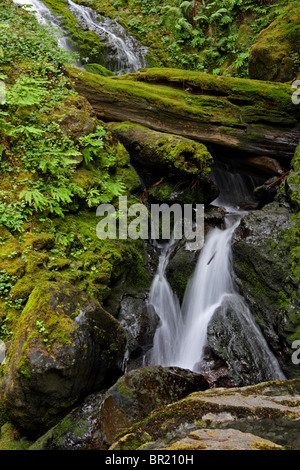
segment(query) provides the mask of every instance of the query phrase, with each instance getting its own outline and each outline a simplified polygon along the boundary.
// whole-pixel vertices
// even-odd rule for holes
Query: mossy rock
[[[113,72],[98,64],[87,64],[85,67],[85,68],[88,72],[93,73],[99,75],[109,77],[107,76],[112,76],[114,75]]]
[[[81,398],[97,389],[111,384],[120,374],[119,364],[125,351],[126,338],[122,328],[116,320],[101,307],[99,303],[89,297],[85,293],[71,286],[54,283],[47,283],[34,288],[19,319],[8,354],[4,377],[1,386],[1,398],[12,418],[23,429],[37,432],[49,428],[59,420],[65,412]]]
[[[48,114],[49,115],[43,117],[43,121],[53,122],[57,122],[66,136],[75,141],[82,137],[95,131],[97,124],[96,117],[92,108],[86,99],[78,95],[73,94],[65,98],[63,102],[59,102]]]
[[[256,436],[257,448],[253,439],[249,441],[253,451],[258,449],[260,444],[266,449],[275,449],[281,446],[292,449],[300,449],[298,428],[299,398],[299,379],[293,380],[273,381],[247,387],[223,388],[212,389],[192,393],[179,401],[154,411],[144,419],[135,424],[120,434],[117,441],[111,446],[109,450],[160,450],[164,449],[181,450],[197,450],[197,442],[189,440],[192,432],[201,436],[200,441],[204,448],[210,447],[207,440],[215,435],[222,436],[215,430],[236,430]],[[144,443],[146,435],[149,443]],[[263,444],[262,440],[270,441]],[[206,439],[202,438],[206,433]],[[230,443],[228,439],[228,447]]]
[[[70,449],[89,450],[107,450],[108,446],[113,443],[117,435],[125,430],[133,424],[143,419],[155,410],[184,397],[195,390],[204,390],[208,389],[208,384],[202,376],[179,368],[163,368],[159,366],[135,369],[125,374],[110,388],[104,393],[93,394],[85,400],[83,404],[70,414],[66,416],[64,420],[39,439],[31,448],[35,450],[66,450]],[[141,441],[148,442],[147,435],[139,435],[139,439],[135,439],[136,443]]]
[[[250,213],[242,219],[241,224],[236,234],[232,248],[233,252],[233,265],[236,283],[246,300],[271,349],[275,354],[285,374],[289,378],[297,377],[298,371],[297,367],[291,360],[292,351],[291,346],[293,339],[298,339],[299,325],[299,291],[297,280],[299,276],[299,253],[296,247],[299,230],[299,217],[292,213],[287,203],[274,202],[266,205],[263,209]]]
[[[300,62],[300,58],[298,45],[300,40],[300,19],[299,6],[298,2],[293,2],[287,6],[282,14],[265,29],[260,33],[256,42],[251,48],[249,58],[249,74],[251,79],[285,82],[293,80],[299,71]]]

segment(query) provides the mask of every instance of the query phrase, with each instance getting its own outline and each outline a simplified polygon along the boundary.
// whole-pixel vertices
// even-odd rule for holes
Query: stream
[[[149,298],[149,302],[159,317],[159,325],[154,336],[153,345],[144,358],[145,365],[176,366],[200,372],[207,340],[208,327],[215,314],[222,315],[227,322],[226,314],[229,310],[234,313],[240,325],[252,365],[260,381],[285,378],[274,355],[270,350],[246,303],[234,285],[231,260],[231,245],[233,234],[245,212],[245,208],[253,204],[253,191],[257,182],[248,175],[233,174],[226,167],[214,169],[213,178],[221,190],[219,197],[211,205],[225,209],[226,215],[223,229],[217,228],[212,229],[206,238],[204,247],[200,253],[195,271],[187,287],[182,304],[172,290],[165,274],[169,259],[175,244],[173,240],[166,244],[157,246],[159,253],[159,262],[157,272],[152,283]],[[95,32],[108,46],[109,54],[108,61],[110,68],[115,75],[137,71],[140,68],[147,66],[145,58],[147,51],[140,43],[126,33],[123,27],[113,20],[101,16],[90,8],[76,4],[71,0],[67,0],[69,10],[83,27]],[[47,25],[52,29],[60,47],[74,52],[74,46],[67,33],[62,27],[60,20],[40,0],[31,0],[30,3],[39,22]],[[28,0],[14,0],[15,4],[28,5]],[[75,66],[83,68],[82,62],[77,60]],[[234,342],[233,336],[229,341]]]
[[[98,35],[105,48],[106,54],[106,63],[102,64],[116,75],[135,72],[139,69],[148,66],[145,57],[147,53],[147,48],[134,38],[128,34],[124,28],[116,21],[98,14],[91,8],[76,4],[71,0],[67,0],[67,7],[82,27],[94,32]],[[67,31],[63,28],[61,19],[56,15],[52,13],[50,9],[39,0],[13,0],[15,4],[21,5],[28,10],[34,13],[37,19],[40,23],[49,27],[53,35],[57,38],[58,46],[72,53],[77,53],[76,48]],[[83,61],[89,62],[88,57],[81,60],[77,58],[73,60],[75,66],[82,69],[84,68]]]
[[[155,310],[160,318],[160,323],[154,337],[153,346],[147,353],[145,360],[146,365],[176,366],[198,372],[202,372],[202,365],[207,343],[207,335],[208,325],[217,312],[225,323],[231,320],[228,311],[238,324],[243,337],[246,358],[251,362],[251,368],[258,381],[280,379],[284,377],[277,360],[269,348],[265,339],[254,319],[246,303],[235,287],[232,274],[231,251],[232,237],[242,218],[247,212],[240,207],[244,204],[255,204],[252,192],[256,185],[256,181],[249,175],[233,174],[228,170],[223,171],[217,168],[213,174],[213,179],[218,183],[220,190],[220,195],[211,205],[224,208],[226,213],[223,229],[215,227],[207,235],[204,246],[200,253],[194,273],[186,289],[181,307],[165,275],[168,261],[174,243],[172,239],[168,244],[160,249],[159,265],[150,290],[149,303]],[[235,338],[231,337],[229,342],[234,344]],[[228,350],[233,348],[228,342]]]

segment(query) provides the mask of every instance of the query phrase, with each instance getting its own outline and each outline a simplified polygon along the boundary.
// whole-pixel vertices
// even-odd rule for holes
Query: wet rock
[[[200,438],[200,444],[209,449],[220,448],[222,435],[229,448],[239,446],[254,449],[277,449],[283,446],[294,449],[300,449],[299,430],[300,392],[300,379],[273,381],[245,387],[219,388],[196,392],[177,402],[161,408],[155,411],[144,420],[140,421],[138,429],[132,427],[126,430],[110,448],[110,450],[146,450],[163,449],[182,450],[197,449],[196,436]]]
[[[187,286],[194,272],[197,262],[199,255],[199,251],[191,251],[186,249],[186,240],[182,239],[179,243],[175,251],[171,256],[165,272],[166,277],[168,281],[171,286],[173,291],[182,302],[184,295]]]
[[[9,348],[5,376],[0,387],[1,399],[13,420],[23,429],[35,432],[45,431],[58,422],[67,411],[85,396],[112,383],[121,374],[120,365],[125,349],[126,339],[123,329],[115,319],[105,312],[98,302],[90,298],[83,292],[69,285],[48,283],[34,288],[30,296],[17,324],[13,340]]]
[[[282,167],[278,161],[273,158],[264,156],[258,157],[255,156],[250,158],[246,159],[245,164],[246,164],[258,170],[260,170],[261,173],[266,174],[271,176],[276,175],[280,176],[284,174],[286,170]]]
[[[290,378],[294,377],[297,372],[297,367],[291,360],[292,353],[291,346],[292,339],[291,334],[296,331],[299,319],[296,313],[299,309],[299,298],[297,278],[297,273],[294,269],[297,241],[297,225],[288,205],[275,202],[266,205],[263,209],[250,213],[242,219],[241,223],[233,238],[233,265],[235,282],[246,300],[268,343],[278,359],[286,375]]]
[[[226,375],[227,379],[231,381],[232,386],[242,386],[259,383],[277,378],[283,378],[284,376],[280,374],[280,369],[274,364],[273,358],[269,351],[264,339],[260,332],[259,327],[255,324],[250,311],[242,298],[237,295],[233,294],[227,296],[220,307],[218,307],[208,325],[207,334],[207,343],[215,355],[224,361],[228,368]]]
[[[145,294],[135,295],[124,295],[120,303],[120,311],[118,316],[118,320],[123,327],[127,338],[126,354],[125,356],[126,364],[123,365],[128,369],[134,368],[142,366],[143,357],[150,348],[152,347],[154,335],[159,322],[159,318],[152,306],[148,305],[148,296]]]
[[[107,449],[114,441],[117,435],[136,422],[146,417],[154,410],[185,397],[193,391],[208,389],[208,384],[202,376],[179,368],[163,368],[159,366],[137,369],[130,372],[121,377],[106,393],[95,394],[88,398],[81,407],[79,407],[70,414],[60,423],[43,436],[33,445],[32,449],[55,450],[86,449],[99,450]]]

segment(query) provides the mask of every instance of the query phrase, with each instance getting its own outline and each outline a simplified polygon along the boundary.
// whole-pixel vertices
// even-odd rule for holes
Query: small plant
[[[39,333],[42,335],[43,339],[42,341],[45,343],[48,343],[49,339],[48,337],[49,335],[49,331],[47,331],[43,321],[37,320],[36,323],[35,323]],[[51,345],[47,345],[48,349],[50,346]]]

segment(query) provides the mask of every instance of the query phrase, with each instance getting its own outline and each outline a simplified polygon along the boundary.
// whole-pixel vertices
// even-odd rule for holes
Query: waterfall
[[[155,334],[153,347],[147,355],[145,361],[157,365],[167,366],[171,364],[177,353],[178,343],[183,326],[179,300],[172,290],[165,276],[165,271],[175,241],[171,238],[170,242],[161,247],[161,253],[159,257],[159,264],[157,273],[152,284],[149,296],[149,304],[153,306],[160,319],[160,323]]]
[[[182,307],[182,315],[184,319],[184,325],[178,350],[177,363],[181,367],[194,370],[195,364],[201,360],[203,350],[206,343],[206,337],[207,327],[209,322],[217,308],[221,305],[225,295],[234,291],[233,281],[232,283],[230,260],[232,235],[239,222],[240,218],[235,216],[228,216],[226,220],[226,226],[224,230],[217,228],[211,231],[202,250],[196,266],[195,272],[184,296]]]
[[[259,381],[285,378],[280,368],[277,360],[269,348],[265,338],[256,324],[246,303],[237,291],[232,278],[231,247],[232,236],[239,224],[242,216],[245,212],[240,211],[235,197],[232,204],[223,192],[221,187],[221,193],[214,205],[221,201],[233,211],[225,216],[225,228],[213,228],[206,238],[204,246],[199,256],[195,271],[186,289],[181,307],[164,274],[168,257],[166,250],[162,252],[157,274],[153,280],[149,302],[153,305],[161,320],[161,324],[155,335],[152,349],[144,360],[147,365],[177,366],[197,372],[201,372],[201,363],[207,343],[207,334],[208,326],[215,314],[221,315],[221,320],[225,322],[229,321],[226,316],[228,312],[233,312],[234,318],[242,334],[245,350],[243,359],[248,363],[254,377]],[[233,195],[241,196],[241,178],[231,178],[230,182]],[[231,346],[236,341],[233,336],[228,341],[228,349],[235,349]],[[233,186],[236,180],[237,186]]]
[[[34,13],[39,23],[44,25],[50,28],[52,34],[56,37],[57,41],[59,47],[68,51],[72,53],[73,57],[76,50],[66,31],[62,28],[61,23],[59,19],[56,15],[52,13],[50,9],[44,5],[41,1],[37,0],[12,0],[17,5],[21,5],[28,10]],[[75,66],[82,69],[83,66],[80,60],[77,58],[73,60]]]
[[[110,57],[106,57],[106,67],[110,69],[117,75],[128,73],[135,72],[139,69],[147,66],[145,56],[147,53],[147,48],[142,46],[136,39],[127,34],[126,30],[116,21],[98,14],[91,8],[76,4],[71,0],[67,0],[69,9],[71,12],[81,24],[98,35],[103,43],[109,45]]]
[[[106,62],[104,65],[109,69],[113,71],[116,76],[125,73],[137,72],[139,69],[147,66],[146,56],[148,49],[140,44],[136,39],[127,34],[126,30],[118,23],[114,20],[110,19],[98,14],[91,8],[76,4],[71,0],[67,0],[67,7],[81,25],[85,28],[96,33],[105,47]],[[58,42],[59,47],[63,48],[71,52],[76,52],[74,45],[67,33],[61,25],[61,21],[59,17],[52,13],[51,10],[38,0],[13,0],[15,4],[21,5],[35,13],[37,19],[40,23],[50,27]],[[84,68],[82,62],[77,58],[74,64],[79,68]]]

